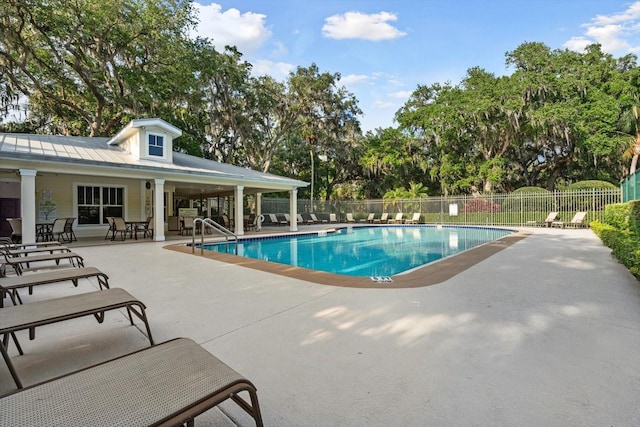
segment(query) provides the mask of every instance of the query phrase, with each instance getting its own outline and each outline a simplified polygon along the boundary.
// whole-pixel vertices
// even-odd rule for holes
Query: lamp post
[[[315,174],[314,169],[315,162],[314,161],[314,157],[313,150],[310,150],[311,166],[311,185],[310,194],[311,204],[310,213],[313,213],[313,209],[314,189],[314,182],[315,182],[314,178]],[[323,162],[326,162],[328,158],[327,155],[323,154],[318,156],[319,160]]]

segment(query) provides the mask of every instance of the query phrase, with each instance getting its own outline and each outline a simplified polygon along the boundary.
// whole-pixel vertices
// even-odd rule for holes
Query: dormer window
[[[152,156],[164,158],[165,157],[164,144],[164,136],[152,134],[148,134],[148,152],[149,156]]]

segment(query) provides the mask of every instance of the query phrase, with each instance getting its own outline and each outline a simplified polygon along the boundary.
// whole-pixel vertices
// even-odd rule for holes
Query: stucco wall
[[[40,209],[42,201],[50,197],[56,206],[55,212],[49,216],[50,220],[60,217],[77,217],[77,185],[92,186],[122,186],[124,190],[124,216],[126,220],[141,220],[146,218],[145,207],[146,192],[150,197],[151,191],[145,189],[145,181],[116,178],[104,178],[88,176],[75,176],[68,175],[64,176],[44,175],[36,177],[36,206]],[[106,225],[97,226],[93,225],[79,225],[75,222],[75,232],[78,237],[84,236],[88,237],[104,235],[107,229]],[[36,219],[41,220],[40,212],[36,212]]]

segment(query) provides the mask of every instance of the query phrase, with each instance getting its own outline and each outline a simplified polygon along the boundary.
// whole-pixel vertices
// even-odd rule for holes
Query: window
[[[81,186],[77,186],[78,222],[79,225],[100,225],[108,223],[106,219],[107,216],[123,217],[124,209],[124,187]]]
[[[148,137],[149,137],[148,152],[150,156],[164,157],[164,137],[159,135],[149,134]]]

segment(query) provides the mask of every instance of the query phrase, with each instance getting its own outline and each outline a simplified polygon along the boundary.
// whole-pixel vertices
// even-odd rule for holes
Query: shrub
[[[629,231],[630,203],[617,203],[605,206],[604,213],[604,223],[617,229],[624,231]]]
[[[580,181],[575,183],[570,184],[567,188],[567,190],[580,190],[603,189],[618,189],[618,186],[606,181],[594,180],[588,180],[584,181]]]
[[[488,200],[479,198],[475,198],[470,200],[464,205],[463,210],[464,213],[481,212],[501,212],[501,206]]]
[[[516,212],[522,211],[529,212],[545,212],[554,211],[555,201],[552,193],[548,190],[537,187],[522,187],[507,195],[502,205],[503,211]]]
[[[613,225],[603,224],[598,221],[593,221],[590,225],[594,233],[602,240],[603,244],[612,249],[612,253],[636,278],[640,279],[640,238],[634,233],[616,228]]]
[[[640,201],[636,200],[629,202],[629,230],[635,234],[635,235],[640,236]]]

